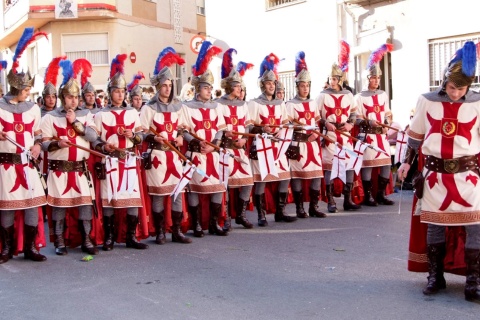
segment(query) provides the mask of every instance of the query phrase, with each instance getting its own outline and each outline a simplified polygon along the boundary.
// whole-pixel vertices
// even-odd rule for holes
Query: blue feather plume
[[[308,70],[307,67],[305,60],[305,53],[302,51],[301,51],[297,53],[295,61],[295,66],[296,76],[303,70]]]
[[[62,80],[61,86],[63,86],[72,78],[74,74],[72,62],[69,60],[63,60],[59,63],[62,68],[63,82]]]
[[[210,48],[211,44],[212,46],[211,42],[207,41],[203,41],[203,42],[200,49],[196,62],[193,67],[193,70],[200,70],[203,60],[204,60],[209,48]]]
[[[464,45],[462,49],[462,72],[466,75],[470,77],[474,76],[475,75],[476,67],[476,59],[477,61],[476,52],[476,48],[475,44],[471,41],[467,41]]]
[[[0,70],[8,68],[7,67],[7,61],[3,60],[1,60],[0,63]]]
[[[161,71],[160,68],[160,62],[165,55],[170,52],[175,53],[176,53],[174,49],[171,47],[166,47],[165,49],[160,52],[159,56],[158,56],[155,64],[154,75],[156,75]]]
[[[23,52],[27,43],[29,42],[32,37],[34,33],[34,28],[32,27],[28,28],[25,28],[25,29],[17,45],[13,59],[13,61],[16,61],[18,58]]]

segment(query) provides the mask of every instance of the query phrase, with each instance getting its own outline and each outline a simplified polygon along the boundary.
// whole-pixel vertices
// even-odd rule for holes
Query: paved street
[[[448,290],[433,297],[422,296],[421,291],[426,281],[426,274],[409,273],[406,269],[410,209],[412,192],[404,190],[400,215],[397,206],[370,208],[357,212],[332,214],[326,219],[309,218],[290,224],[273,222],[273,216],[268,216],[270,227],[247,230],[236,227],[228,237],[206,236],[187,246],[169,242],[163,246],[157,246],[150,240],[150,250],[136,251],[118,244],[113,252],[102,252],[90,262],[80,262],[83,255],[79,249],[71,249],[66,257],[54,256],[52,243],[41,252],[49,257],[45,263],[28,262],[17,257],[0,267],[0,319],[283,319],[479,319],[480,309],[478,304],[466,302],[463,297],[464,277],[446,274]],[[256,212],[247,212],[250,221],[256,221]],[[287,211],[293,214],[295,205],[289,204]],[[398,203],[400,194],[389,196]],[[342,199],[336,199],[340,209]]]

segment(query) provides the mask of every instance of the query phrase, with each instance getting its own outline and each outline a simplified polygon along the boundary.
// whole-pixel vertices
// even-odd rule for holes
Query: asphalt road
[[[49,257],[45,263],[34,263],[18,257],[0,266],[0,319],[279,319],[480,319],[480,308],[478,304],[465,301],[463,295],[464,277],[447,274],[447,290],[432,297],[425,297],[421,291],[426,282],[426,274],[411,273],[407,271],[407,252],[412,191],[403,191],[400,215],[398,203],[401,195],[395,194],[390,196],[398,205],[364,209],[357,212],[340,212],[325,219],[310,218],[287,224],[273,222],[273,216],[268,215],[269,227],[246,230],[238,226],[226,237],[206,236],[187,245],[168,242],[162,246],[156,245],[149,239],[150,249],[140,252],[117,244],[113,252],[102,252],[89,262],[80,262],[84,254],[78,249],[71,249],[66,257],[55,256],[52,243],[41,252]],[[250,221],[256,221],[256,212],[247,212]],[[290,204],[286,210],[294,214],[294,205]],[[340,209],[342,199],[336,199]]]

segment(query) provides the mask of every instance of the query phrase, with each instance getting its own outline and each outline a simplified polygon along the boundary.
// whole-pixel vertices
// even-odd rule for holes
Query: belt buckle
[[[21,155],[19,154],[12,154],[12,163],[15,164],[22,164],[22,162]]]
[[[122,151],[120,151],[119,154],[119,158],[123,160],[124,159],[126,158],[126,152]]]
[[[162,151],[166,151],[170,149],[168,145],[164,144],[160,144],[160,148]]]
[[[458,159],[447,159],[449,160],[444,160],[444,168],[447,173],[451,173],[451,174],[459,172],[460,164]]]
[[[65,172],[71,172],[73,169],[73,162],[67,161],[66,160],[63,164],[63,168]]]

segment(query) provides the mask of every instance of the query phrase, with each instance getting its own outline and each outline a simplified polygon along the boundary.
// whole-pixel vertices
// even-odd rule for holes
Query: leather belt
[[[83,161],[74,161],[54,160],[48,160],[48,166],[50,170],[65,172],[84,172],[84,166]]]
[[[366,126],[362,127],[361,128],[362,133],[373,134],[383,134],[383,127],[381,126],[377,126],[371,127]]]
[[[429,170],[440,173],[451,174],[469,171],[470,170],[478,172],[478,155],[473,155],[450,159],[440,159],[430,155],[425,157],[425,167]]]
[[[21,155],[20,154],[12,153],[0,153],[0,164],[22,164],[21,157]]]
[[[308,134],[298,132],[294,132],[292,137],[292,141],[299,142],[308,142],[308,138],[311,136]]]
[[[166,145],[167,144],[163,144],[156,142],[150,144],[150,148],[153,149],[163,151],[169,151],[170,149],[171,148]],[[171,144],[173,144],[173,141],[170,141]]]
[[[239,149],[234,143],[236,142],[232,139],[227,137],[222,137],[221,143],[221,147],[227,149],[233,149],[237,150]]]
[[[134,148],[126,148],[125,151],[119,151],[115,150],[114,152],[110,153],[109,152],[109,156],[114,157],[121,159],[125,159],[126,157],[126,152],[134,152]]]
[[[187,150],[191,152],[195,152],[200,153],[201,151],[200,143],[199,140],[194,139],[190,141],[188,145]]]
[[[344,126],[344,123],[342,123],[331,122],[329,123],[333,125],[337,128],[335,129],[338,129]]]

